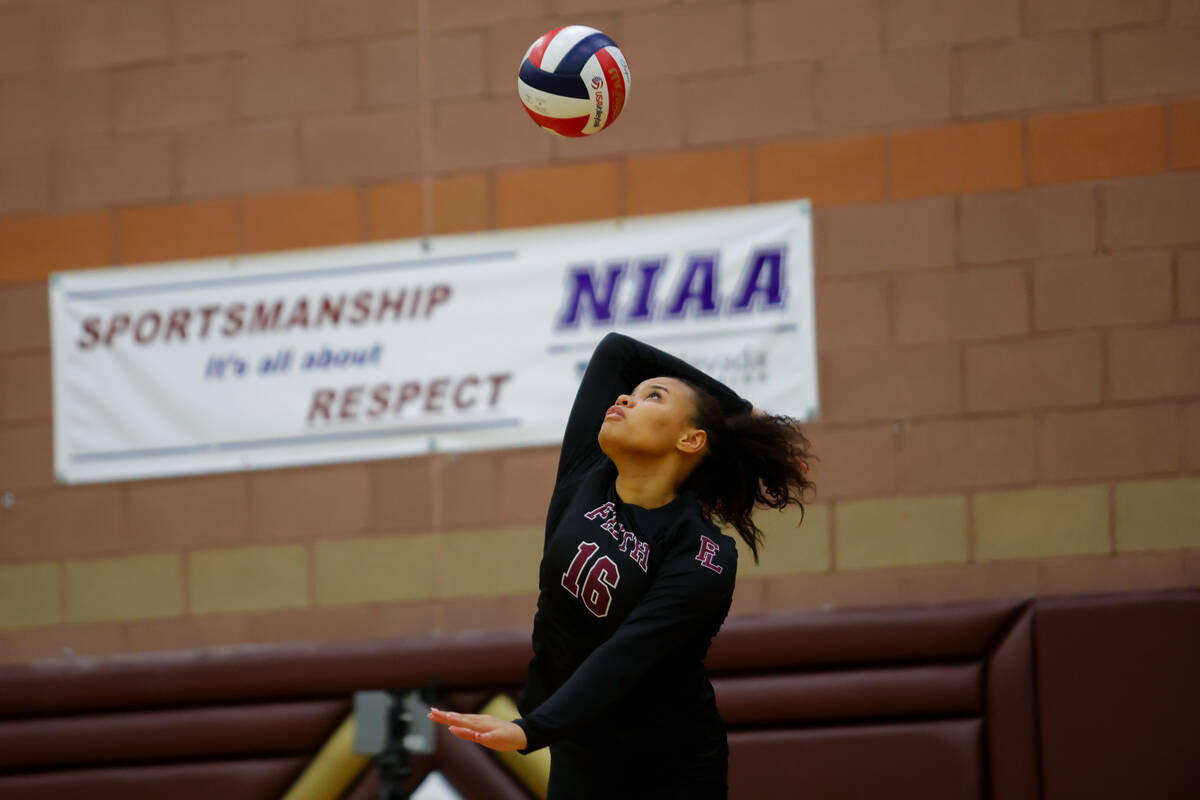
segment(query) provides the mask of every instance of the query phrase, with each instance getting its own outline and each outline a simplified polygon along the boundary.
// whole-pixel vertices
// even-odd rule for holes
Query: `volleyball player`
[[[727,387],[680,359],[615,332],[605,337],[592,355],[570,413],[548,511],[533,637],[534,656],[517,706],[523,716],[513,721],[434,709],[429,716],[459,737],[494,749],[527,752],[550,746],[549,800],[722,799],[727,797],[728,742],[702,662],[730,607],[737,569],[736,543],[713,522],[733,527],[756,557],[763,536],[750,517],[754,507],[803,506],[809,444],[795,420],[758,411]]]

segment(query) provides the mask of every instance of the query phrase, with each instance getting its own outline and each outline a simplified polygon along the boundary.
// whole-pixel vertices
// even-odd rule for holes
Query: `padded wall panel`
[[[351,702],[344,700],[264,704],[252,704],[144,712],[66,716],[0,722],[0,768],[40,769],[50,765],[67,766],[134,762],[177,761],[190,758],[218,758],[253,755],[316,752],[352,710]]]
[[[528,632],[500,632],[425,637],[417,639],[310,645],[274,645],[162,652],[102,661],[99,670],[94,659],[0,666],[0,717],[111,709],[129,709],[202,704],[242,699],[260,701],[280,698],[348,695],[361,688],[421,688],[437,675],[442,689],[500,687],[522,684],[532,651]]]
[[[706,663],[712,672],[771,671],[817,666],[904,663],[981,657],[994,637],[1019,613],[1023,601],[1005,600],[918,607],[855,608],[742,617],[726,625],[713,644]]]
[[[786,723],[797,724],[906,717],[965,715],[981,713],[982,681],[980,663],[966,663],[892,668],[825,671],[784,674],[713,678],[719,711],[728,726]]]
[[[986,724],[989,776],[992,800],[1037,800],[1041,797],[1033,643],[1034,612],[1030,606],[994,648],[987,665],[988,671],[986,694]]]
[[[1200,590],[1182,590],[1149,597],[1142,595],[1050,599],[1038,601],[1036,623],[1037,673],[1045,799],[1086,798],[1093,800],[1145,797],[1157,800],[1195,800],[1200,790]]]
[[[0,800],[71,800],[76,797],[91,800],[200,800],[264,800],[282,797],[308,764],[308,756],[271,759],[192,763],[139,767],[75,770],[13,776],[0,776]]]
[[[895,800],[983,800],[981,722],[976,719],[918,723],[742,732],[730,733],[730,800],[793,800],[801,798],[883,798]]]

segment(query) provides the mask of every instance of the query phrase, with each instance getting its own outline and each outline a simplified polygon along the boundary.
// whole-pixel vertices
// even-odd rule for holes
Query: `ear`
[[[681,436],[676,445],[677,449],[686,454],[697,454],[703,452],[707,442],[707,433],[702,429],[694,428],[690,428]]]

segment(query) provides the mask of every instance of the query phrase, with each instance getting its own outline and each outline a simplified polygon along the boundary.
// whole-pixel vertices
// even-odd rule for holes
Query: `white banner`
[[[610,330],[619,330],[684,358],[769,410],[809,419],[818,409],[812,274],[811,217],[807,200],[721,210],[118,269],[57,273],[50,278],[56,470],[62,482],[87,482],[393,457],[431,452],[557,444],[585,363],[594,345]]]

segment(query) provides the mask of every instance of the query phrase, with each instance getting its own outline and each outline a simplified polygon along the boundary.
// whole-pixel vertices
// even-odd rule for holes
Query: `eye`
[[[657,390],[652,390],[647,394],[647,399],[657,397],[661,399],[661,393]]]

